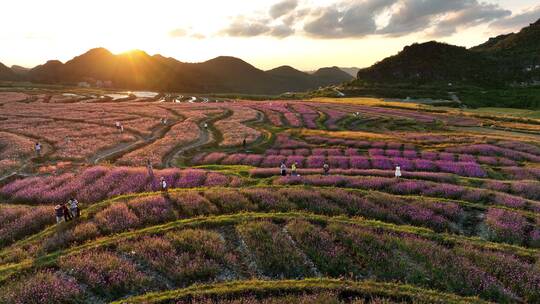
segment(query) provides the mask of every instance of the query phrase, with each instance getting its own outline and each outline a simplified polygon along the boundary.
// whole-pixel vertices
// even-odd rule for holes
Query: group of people
[[[299,163],[295,162],[291,165],[291,171],[290,175],[293,176],[299,176],[298,172],[297,171],[298,164]],[[287,176],[287,172],[288,168],[284,162],[281,162],[280,167],[280,175],[283,176]],[[322,167],[322,173],[325,177],[326,176],[330,174],[330,168],[329,164],[325,162]],[[402,175],[401,169],[399,164],[395,165],[395,169],[394,176],[399,179]]]
[[[291,166],[291,171],[290,175],[293,176],[299,176],[297,170],[298,164],[297,162],[293,162]],[[280,168],[280,172],[281,176],[287,176],[287,167],[285,163],[283,162],[281,162]]]
[[[61,223],[63,221],[67,222],[75,218],[80,216],[79,202],[74,198],[71,198],[67,203],[59,204],[55,206],[55,211],[56,219],[57,223]]]

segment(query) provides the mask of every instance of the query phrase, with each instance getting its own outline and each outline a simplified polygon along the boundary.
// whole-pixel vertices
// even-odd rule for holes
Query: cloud
[[[247,20],[243,17],[239,17],[225,29],[222,32],[222,34],[235,37],[251,37],[266,34],[271,30],[264,20]]]
[[[280,24],[271,28],[269,35],[275,37],[280,38],[284,38],[293,35],[295,31],[290,27],[284,24]]]
[[[537,6],[517,14],[514,14],[505,18],[497,20],[490,25],[490,28],[507,31],[513,31],[518,30],[540,19],[540,5]]]
[[[466,3],[476,2],[476,0],[454,0],[450,1],[446,0],[432,0],[428,1],[424,0],[402,0],[400,1],[396,1],[397,9],[392,13],[388,23],[385,27],[379,30],[377,33],[395,36],[407,35],[407,34],[423,30],[433,25],[435,17],[445,13],[456,12],[465,8]]]
[[[191,38],[198,39],[204,39],[207,37],[203,34],[199,33],[194,33],[190,35]]]
[[[448,16],[441,21],[437,23],[429,34],[434,37],[442,37],[454,34],[458,28],[470,27],[500,19],[511,15],[511,11],[503,9],[496,5],[490,4],[482,4],[484,3],[457,12]]]
[[[172,30],[168,33],[170,38],[185,38],[200,39],[204,39],[207,37],[206,36],[200,33],[194,33],[190,27],[189,30],[182,28],[178,28]]]
[[[220,32],[221,35],[225,35],[233,37],[252,37],[265,35],[277,38],[284,38],[294,34],[294,29],[293,29],[285,24],[270,25],[266,22],[259,20],[243,20],[231,23],[228,27]]]
[[[226,29],[222,30],[221,34],[240,37],[269,36],[282,38],[297,34],[319,39],[361,38],[370,35],[398,37],[413,34],[422,34],[433,37],[444,37],[456,33],[459,29],[492,23],[496,26],[507,26],[513,24],[521,24],[526,20],[530,21],[535,16],[540,16],[540,6],[533,10],[519,15],[511,16],[511,11],[505,9],[496,4],[487,3],[480,0],[340,0],[325,6],[314,6],[305,0],[284,0],[271,6],[266,14],[250,19],[240,16],[234,19]]]
[[[169,32],[169,36],[174,38],[183,37],[187,36],[188,32],[185,29],[179,28],[175,29],[174,29]]]
[[[371,34],[374,34],[377,28],[375,18],[380,11],[393,4],[396,0],[366,0],[361,2],[355,1],[344,2],[338,5],[318,9],[313,11],[304,26],[304,31],[310,36],[320,38],[333,38],[360,37]]]
[[[284,1],[277,3],[270,7],[269,14],[273,19],[276,19],[287,14],[297,8],[298,4],[298,0],[284,0]]]

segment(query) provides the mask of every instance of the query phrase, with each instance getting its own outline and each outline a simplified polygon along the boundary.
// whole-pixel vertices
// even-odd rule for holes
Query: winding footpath
[[[212,124],[217,121],[228,117],[232,115],[231,111],[226,110],[223,113],[216,116],[207,117],[207,118],[198,123],[199,135],[197,140],[189,144],[181,146],[174,150],[163,158],[163,163],[165,167],[175,167],[179,160],[181,158],[188,152],[207,145],[214,143],[218,138],[214,133],[215,131],[209,129],[213,128]],[[205,128],[205,124],[207,124],[208,128]]]

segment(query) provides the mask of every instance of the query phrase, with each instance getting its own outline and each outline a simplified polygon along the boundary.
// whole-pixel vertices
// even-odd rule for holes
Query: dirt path
[[[179,159],[186,155],[190,151],[214,143],[218,138],[213,127],[213,123],[217,121],[228,117],[232,115],[232,112],[225,110],[223,113],[216,116],[210,116],[198,123],[199,135],[197,140],[193,142],[183,146],[178,147],[172,151],[164,157],[163,163],[165,167],[175,167],[175,164],[177,164]],[[205,128],[205,124],[207,124],[209,128]]]
[[[123,155],[153,143],[158,140],[164,137],[168,133],[171,128],[181,121],[175,121],[165,126],[161,126],[156,129],[152,131],[151,135],[146,137],[138,136],[138,140],[136,142],[128,143],[122,143],[118,145],[101,151],[97,153],[88,159],[88,162],[92,164],[96,164],[104,160],[114,160],[119,158]]]

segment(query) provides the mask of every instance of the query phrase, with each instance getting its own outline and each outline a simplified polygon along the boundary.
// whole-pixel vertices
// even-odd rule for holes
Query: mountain
[[[354,77],[342,71],[338,67],[322,68],[312,73],[308,73],[297,70],[289,66],[282,66],[265,72],[287,83],[295,83],[302,90],[308,90],[315,87],[322,87],[338,83],[340,83],[352,80]]]
[[[361,69],[358,73],[358,79],[379,82],[454,82],[458,81],[467,82],[481,82],[488,81],[491,76],[480,72],[491,68],[493,64],[491,60],[480,54],[469,51],[465,48],[437,42],[432,41],[424,43],[407,46],[400,52],[396,55],[387,58],[366,69]]]
[[[12,67],[11,65],[11,70],[16,73],[15,74],[23,76],[27,74],[30,70],[29,68],[21,67],[23,66],[13,65]]]
[[[277,94],[290,91],[302,91],[352,80],[350,76],[337,68],[321,69],[312,75],[296,70],[291,67],[281,67],[268,71],[261,70],[238,58],[223,56],[199,63],[186,63],[159,55],[151,56],[143,51],[138,50],[116,55],[103,48],[95,48],[68,61],[64,64],[58,61],[50,61],[43,65],[38,66],[28,71],[27,76],[29,80],[37,82],[74,84],[82,81],[93,82],[98,80],[105,81],[111,81],[115,87],[134,89],[148,89],[162,91],[173,91],[199,93],[207,92],[220,93]]]
[[[492,38],[480,45],[469,49],[433,41],[425,43],[407,46],[400,52],[379,62],[368,68],[359,70],[357,77],[360,82],[396,84],[401,83],[414,83],[421,84],[453,82],[491,87],[525,82],[530,83],[540,80],[540,20],[517,32]]]
[[[336,80],[339,80],[339,82],[343,82],[351,80],[353,77],[339,68],[334,66],[335,67],[321,68],[311,75],[319,79],[322,83],[326,84],[330,84]]]
[[[2,63],[0,63],[0,81],[8,81],[17,80],[18,77],[17,76],[14,71],[13,71]]]

